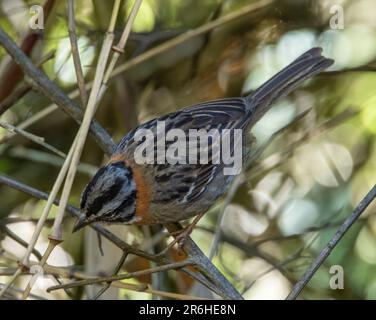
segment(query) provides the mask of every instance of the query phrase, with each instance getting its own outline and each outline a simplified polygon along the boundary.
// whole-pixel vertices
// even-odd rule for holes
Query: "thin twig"
[[[9,151],[9,156],[24,159],[31,161],[49,165],[54,166],[60,168],[63,164],[65,159],[55,155],[39,150],[28,148],[21,146],[12,147]],[[92,165],[88,163],[80,162],[78,169],[79,172],[90,176],[91,178],[97,171],[99,167]]]
[[[78,85],[82,104],[82,106],[86,106],[88,101],[87,94],[85,86],[85,82],[81,65],[79,50],[77,42],[76,29],[75,25],[74,10],[74,4],[73,0],[67,0],[67,5],[68,25],[69,39],[70,37],[71,48],[74,65]]]
[[[0,26],[0,43],[4,48],[21,68],[25,74],[29,76],[33,81],[33,85],[43,94],[69,114],[75,120],[80,124],[82,117],[82,109],[74,102],[54,83],[40,70],[39,70],[17,45],[10,38],[4,30]],[[93,120],[90,127],[91,132],[99,145],[107,155],[113,152],[115,145],[107,132],[94,120]]]
[[[26,248],[28,247],[28,243],[12,231],[4,224],[2,223],[0,223],[0,229],[2,229],[6,234],[6,235],[19,244],[23,247]],[[34,247],[32,252],[38,260],[42,260],[42,256],[39,251],[37,251]],[[53,275],[54,278],[57,283],[60,283],[59,279],[57,275]],[[71,294],[66,290],[65,291],[67,295],[69,295]]]
[[[23,83],[16,87],[9,96],[7,96],[4,100],[0,102],[0,115],[10,108],[18,101],[24,96],[32,89],[32,85],[28,83]],[[36,67],[40,67],[41,66],[46,62],[50,60],[55,57],[56,50],[53,50],[49,52],[44,56],[36,63]],[[0,142],[1,144],[1,139]]]
[[[20,80],[24,77],[24,73],[22,69],[19,65],[18,66],[16,61],[9,61],[6,65],[1,75],[0,86],[0,101],[2,101],[12,93],[14,88],[18,85]],[[20,49],[25,56],[31,56],[34,48],[36,44],[41,37],[42,33],[40,32],[36,32],[33,28],[29,28],[28,32],[23,38],[20,45]],[[42,10],[45,21],[48,19],[53,11],[55,0],[46,0],[43,5]],[[0,107],[0,116],[6,109]]]
[[[58,108],[55,104],[51,106],[43,109],[35,114],[29,118],[23,121],[19,124],[17,126],[18,129],[25,129],[29,127],[33,124],[37,122],[45,117]],[[0,138],[0,144],[4,143],[10,139],[15,136],[15,133],[9,133]]]
[[[49,300],[45,298],[34,294],[31,294],[30,297],[37,300]],[[7,289],[12,291],[16,293],[21,293],[24,291],[18,288],[12,287]],[[0,288],[3,289],[5,288],[5,285],[0,283]]]
[[[114,37],[113,31],[115,27],[116,19],[118,15],[120,4],[120,0],[116,0],[114,4],[111,19],[106,36],[104,40],[98,61],[94,78],[93,87],[90,94],[84,116],[82,123],[76,137],[77,141],[71,148],[73,152],[63,190],[56,218],[49,238],[56,241],[62,241],[62,235],[61,226],[64,214],[77,169],[89,129],[90,124],[96,110],[96,107],[99,102],[98,95],[100,91],[106,67]]]
[[[66,288],[65,289],[82,286],[100,283],[117,281],[151,274],[156,272],[160,272],[170,270],[177,270],[187,266],[194,265],[195,263],[189,259],[184,261],[171,263],[169,264],[147,269],[125,274],[115,275],[117,276],[101,277],[92,279],[88,279],[74,282],[62,285],[58,285],[47,288],[47,293],[55,290]]]
[[[229,190],[219,213],[213,238],[210,248],[209,253],[209,259],[212,260],[216,254],[220,243],[222,232],[221,230],[222,226],[222,221],[224,216],[225,210],[227,207],[231,202],[235,195],[237,190],[239,187],[244,181],[244,174],[242,173],[236,177]]]
[[[89,128],[92,118],[94,115],[97,95],[99,91],[100,85],[102,79],[105,66],[109,52],[111,43],[108,41],[104,43],[99,59],[98,66],[96,70],[96,80],[90,95],[89,100],[81,126],[76,137],[76,143],[71,146],[70,152],[72,152],[72,157],[70,163],[68,163],[69,167],[67,175],[62,193],[61,200],[50,238],[58,241],[62,240],[61,224],[63,219],[63,217],[75,176],[77,168],[83,148]]]
[[[212,30],[220,27],[232,21],[239,19],[244,16],[252,12],[254,12],[264,8],[268,6],[274,2],[273,0],[262,0],[255,3],[252,3],[241,8],[237,10],[225,15],[213,21],[211,21],[193,30],[188,31],[183,34],[165,42],[160,45],[153,48],[129,61],[116,68],[113,72],[111,76],[113,77],[118,75],[138,65],[167,51],[199,36],[203,35]]]
[[[115,275],[119,273],[123,266],[125,261],[128,256],[129,253],[126,251],[124,251],[120,260],[114,270],[113,275]],[[111,282],[107,282],[104,287],[101,288],[96,294],[93,298],[92,300],[96,300],[111,286]]]
[[[319,254],[312,264],[311,264],[302,277],[294,286],[290,293],[286,299],[289,300],[295,300],[317,271],[322,264],[328,257],[331,253],[335,247],[350,228],[356,221],[364,211],[372,202],[376,197],[376,183],[373,187],[361,201],[351,214],[343,223],[335,234]]]
[[[123,52],[128,39],[135,19],[143,0],[136,0],[133,6],[126,24],[120,39],[117,45],[112,48],[114,52],[111,60],[104,76],[102,85],[102,89],[99,96],[104,95],[102,90],[107,88],[108,79],[109,79],[117,62],[118,59]]]
[[[59,190],[64,177],[68,169],[68,165],[70,160],[72,156],[72,152],[70,151],[64,162],[63,166],[55,182],[51,192],[48,197],[47,202],[39,219],[33,234],[26,251],[20,263],[19,271],[28,266],[31,253],[33,252],[35,245],[43,228],[53,203],[54,203],[57,194]],[[27,297],[31,290],[31,286],[28,284],[24,292],[24,297]],[[17,276],[10,279],[9,283],[13,282]],[[41,258],[41,263],[44,259],[43,258],[45,255]],[[76,139],[74,143],[75,145]]]
[[[1,223],[0,224],[0,229],[4,231],[6,235],[15,241],[22,246],[26,248],[27,248],[28,244],[26,241],[21,238],[7,227],[7,226]],[[42,256],[34,247],[32,251],[32,252],[37,258],[39,261],[42,257]]]
[[[17,270],[12,276],[9,280],[3,287],[0,292],[0,300],[1,298],[11,286],[13,283],[22,272],[22,271],[19,267]]]
[[[186,300],[207,300],[209,299],[205,298],[194,296],[175,293],[158,290],[153,289],[150,285],[146,284],[137,285],[128,283],[120,282],[112,282],[112,286],[134,291],[148,293],[154,295],[171,299]]]
[[[49,213],[52,206],[55,201],[56,196],[60,188],[61,184],[68,169],[68,165],[70,160],[72,156],[72,151],[70,151],[66,158],[57,178],[48,197],[47,202],[44,208],[33,235],[31,240],[30,240],[28,249],[24,256],[22,260],[22,264],[27,267],[29,260],[30,254],[35,245],[38,238],[42,230]]]
[[[67,157],[66,156],[65,153],[62,152],[53,146],[45,142],[43,137],[40,137],[18,128],[8,123],[1,120],[0,121],[0,126],[4,128],[13,133],[17,133],[30,140],[45,148],[63,158]]]
[[[128,283],[117,281],[113,281],[115,282],[111,282],[111,286],[127,290],[146,293],[172,299],[185,300],[208,300],[205,298],[182,294],[174,293],[163,291],[153,289],[149,284],[138,284]],[[81,279],[94,279],[95,277],[91,275],[87,275],[79,271],[76,271],[66,267],[58,267],[47,265],[45,265],[44,270],[45,275],[49,274],[49,275],[62,277],[72,279],[70,278]],[[17,270],[13,268],[7,268],[5,269],[0,269],[0,276],[5,275],[12,275]],[[21,274],[30,274],[30,272],[25,271]],[[20,289],[18,292],[22,292]]]
[[[3,113],[13,106],[13,105],[27,94],[32,89],[32,85],[28,83],[22,83],[13,90],[13,92],[2,101],[0,103],[0,113]]]

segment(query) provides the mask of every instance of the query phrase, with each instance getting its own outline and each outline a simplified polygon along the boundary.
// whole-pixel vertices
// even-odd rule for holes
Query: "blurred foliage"
[[[330,73],[321,75],[279,102],[258,124],[253,131],[259,146],[266,142],[273,132],[288,125],[266,148],[265,152],[250,167],[230,204],[226,207],[221,225],[224,233],[215,263],[248,299],[263,298],[282,299],[343,221],[375,182],[376,160],[376,110],[375,101],[376,23],[373,14],[376,10],[376,2],[372,0],[282,0],[220,27],[205,35],[194,38],[136,66],[112,79],[109,88],[95,116],[117,141],[129,130],[139,123],[185,106],[207,100],[240,95],[254,89],[301,53],[313,46],[323,46],[324,54],[336,60]],[[374,204],[347,234],[317,273],[301,295],[308,299],[376,299],[376,219]],[[144,0],[128,44],[119,65],[172,38],[256,1],[248,0]],[[60,162],[51,160],[47,151],[22,137],[15,136],[0,144],[0,173],[42,190],[50,190],[58,173]],[[43,64],[43,71],[68,93],[76,88],[75,77],[68,36],[65,1],[56,1],[41,38],[32,52],[34,62],[52,50],[56,50],[55,57]],[[75,0],[77,29],[81,57],[86,81],[92,81],[104,32],[110,17],[113,1]],[[56,110],[27,129],[58,149],[67,152],[79,127],[62,110]],[[4,186],[0,186],[0,218],[38,219],[44,203]],[[18,0],[0,2],[0,25],[17,43],[28,30],[29,6],[43,1]],[[50,102],[38,92],[30,91],[0,118],[12,124],[19,124],[49,106]],[[83,233],[70,236],[72,221],[67,217],[65,241],[51,264],[79,265],[84,263]],[[208,254],[223,202],[210,210],[193,234],[193,239]],[[22,249],[0,232],[0,267],[14,266],[8,256],[22,257]],[[106,161],[101,151],[89,137],[81,161],[98,167]],[[332,290],[329,286],[331,265],[340,265],[344,268],[345,286],[343,290]],[[329,23],[334,14],[329,10],[335,3],[343,6],[345,17],[344,29],[331,29]],[[88,172],[78,172],[69,203],[78,205],[81,190],[89,178]],[[146,232],[134,227],[122,227],[127,241],[143,243]],[[8,225],[26,240],[31,236],[34,224],[29,221]],[[131,7],[132,1],[124,1],[116,32],[118,39]],[[126,266],[128,271],[146,268],[146,262],[132,260]],[[172,272],[163,287],[171,288],[179,285]],[[0,66],[3,70],[9,59],[0,47]],[[151,298],[145,294],[135,294],[122,290],[120,296]],[[49,231],[47,227],[38,246],[42,249]],[[289,125],[294,118],[309,108],[305,116]],[[62,292],[47,297],[67,298]],[[0,139],[7,136],[6,130],[0,129]],[[0,282],[4,283],[8,277],[0,276]]]

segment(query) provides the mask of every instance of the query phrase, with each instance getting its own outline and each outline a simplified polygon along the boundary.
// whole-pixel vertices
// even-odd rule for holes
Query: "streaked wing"
[[[164,121],[166,131],[178,128],[184,131],[188,137],[189,129],[204,129],[208,131],[212,129],[216,129],[220,132],[224,129],[244,128],[247,112],[245,103],[243,98],[230,98],[220,100],[207,102],[189,107],[162,117],[148,121],[135,130],[131,132],[121,140],[117,148],[116,153],[121,153],[125,150],[134,150],[139,143],[132,140],[137,129],[150,129],[156,137],[156,131],[157,121]],[[154,164],[148,166],[153,166],[155,179],[158,183],[163,185],[164,194],[160,196],[160,202],[166,202],[175,201],[180,202],[193,201],[200,197],[217,173],[224,166],[220,163],[213,163],[212,160],[217,151],[212,148],[212,143],[208,142],[208,163],[206,164],[156,164],[157,142],[157,137],[155,140],[154,149],[155,153]],[[165,146],[165,151],[174,141],[166,141]],[[187,152],[187,163],[189,161]],[[186,140],[187,145],[190,142]]]

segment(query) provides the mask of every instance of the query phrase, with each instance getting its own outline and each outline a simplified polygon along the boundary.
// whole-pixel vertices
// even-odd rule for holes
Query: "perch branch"
[[[215,288],[220,288],[219,292],[226,293],[224,297],[228,299],[243,300],[243,298],[240,294],[234,287],[211,262],[203,253],[193,240],[189,236],[184,244],[184,250],[189,254],[189,258],[194,262],[196,266],[209,281],[213,284]],[[173,234],[182,229],[181,225],[177,223],[171,223],[165,226],[170,233]],[[223,297],[223,293],[219,295]],[[218,293],[218,290],[214,291]]]

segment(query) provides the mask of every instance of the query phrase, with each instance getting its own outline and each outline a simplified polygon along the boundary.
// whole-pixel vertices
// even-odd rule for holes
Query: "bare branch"
[[[23,76],[23,71],[21,67],[14,61],[10,61],[7,65],[1,77],[0,84],[0,101],[3,102],[13,91]],[[30,29],[21,42],[20,49],[22,53],[26,56],[30,56],[35,46],[40,38],[42,34],[40,32],[36,32],[36,30]],[[54,6],[55,0],[46,0],[43,6],[44,17],[47,19],[50,15]],[[0,107],[0,115],[4,113],[11,105],[7,104]]]
[[[243,298],[240,294],[234,287],[211,262],[203,253],[197,245],[188,237],[184,244],[184,250],[188,253],[190,258],[209,281],[214,284],[214,288],[217,288],[215,292],[222,292],[221,296],[228,299],[243,300]],[[176,223],[167,224],[166,227],[170,233],[175,233],[181,229],[180,224]]]
[[[194,265],[194,261],[193,263],[190,259],[180,262],[176,262],[156,267],[125,274],[107,277],[102,277],[73,282],[63,285],[52,286],[46,290],[49,292],[56,290],[65,288],[66,289],[81,286],[100,283],[106,282],[110,282],[122,280],[150,274],[157,272],[165,271],[170,270],[177,270],[190,265]]]
[[[40,137],[23,130],[16,127],[6,122],[0,120],[0,126],[9,131],[15,133],[17,133],[34,142],[41,146],[58,155],[63,158],[67,157],[66,156],[65,154],[56,148],[49,144],[45,142],[43,137]]]
[[[40,70],[38,69],[24,53],[9,37],[0,26],[0,42],[4,48],[21,68],[25,74],[26,74],[33,80],[33,84],[38,90],[72,117],[79,123],[81,122],[83,114],[81,109],[54,83]],[[114,149],[115,145],[107,132],[94,120],[93,120],[90,127],[91,132],[99,145],[106,154],[111,154]]]
[[[75,69],[78,86],[79,88],[82,106],[86,106],[88,98],[87,99],[87,94],[85,86],[85,82],[82,69],[77,41],[75,22],[74,13],[74,4],[73,0],[67,0],[68,29],[71,46],[72,55]]]
[[[290,293],[286,299],[289,300],[293,300],[297,298],[301,292],[311,279],[325,260],[326,260],[331,253],[335,247],[350,228],[356,221],[364,211],[372,202],[376,197],[376,185],[375,184],[371,190],[368,193],[361,201],[348,218],[346,219],[338,230],[328,243],[309,267],[302,277],[294,286]]]

